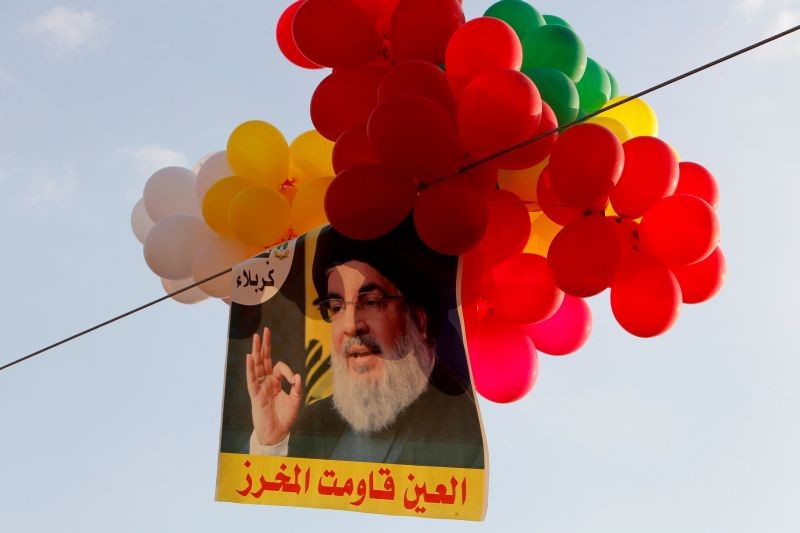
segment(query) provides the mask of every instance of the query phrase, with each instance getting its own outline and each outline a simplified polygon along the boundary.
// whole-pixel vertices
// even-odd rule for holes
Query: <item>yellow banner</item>
[[[283,457],[220,453],[216,500],[240,503],[310,507],[398,515],[469,520],[482,520],[485,514],[486,498],[485,469],[434,467]]]

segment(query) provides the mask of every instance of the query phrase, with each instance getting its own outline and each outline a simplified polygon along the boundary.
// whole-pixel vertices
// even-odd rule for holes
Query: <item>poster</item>
[[[350,240],[328,226],[272,248],[234,268],[216,498],[228,502],[325,508],[421,517],[481,520],[485,514],[488,481],[486,447],[475,394],[471,383],[456,292],[459,270],[457,258],[437,254],[420,243],[409,220],[388,234],[372,241]]]

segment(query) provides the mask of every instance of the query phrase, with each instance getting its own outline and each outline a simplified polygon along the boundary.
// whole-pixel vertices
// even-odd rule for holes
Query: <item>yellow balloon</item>
[[[655,113],[649,105],[642,99],[634,99],[610,110],[604,112],[598,115],[600,117],[608,117],[613,118],[625,124],[634,137],[641,136],[658,136],[658,121]],[[619,96],[607,102],[606,106],[614,104],[628,97],[625,96]]]
[[[298,188],[295,184],[299,182],[285,182],[279,189],[280,193],[284,196],[291,206],[293,202],[298,190]]]
[[[262,121],[254,120],[240,124],[230,135],[227,146],[227,155],[229,164],[236,175],[247,178],[260,185],[268,187],[277,187],[289,177],[289,146],[284,136],[275,126]]]
[[[556,235],[563,227],[550,220],[543,212],[537,212],[535,213],[529,213],[531,220],[531,231],[529,240],[523,252],[537,254],[546,257],[551,243]]]
[[[601,125],[610,130],[618,139],[622,144],[633,137],[633,135],[628,127],[617,119],[606,116],[595,116],[585,122]]]
[[[333,180],[335,176],[322,176],[306,182],[299,187],[291,207],[291,223],[292,231],[298,236],[328,223],[324,208],[324,198],[328,187]]]
[[[335,174],[332,164],[332,154],[334,143],[324,137],[315,130],[311,130],[301,134],[293,140],[290,146],[290,163],[292,176],[299,181],[305,181],[324,176],[331,176]]]
[[[521,170],[500,170],[498,174],[498,183],[501,189],[508,190],[512,192],[522,199],[526,206],[528,211],[532,212],[541,210],[538,200],[537,189],[538,180],[542,171],[547,165],[549,160],[547,158],[535,166]]]
[[[605,216],[610,217],[619,217],[619,215],[614,209],[611,202],[608,202],[607,204],[604,212]]]
[[[254,183],[244,178],[234,176],[220,179],[210,187],[203,198],[202,207],[202,214],[208,226],[218,234],[231,237],[232,233],[228,217],[228,211],[231,203],[238,194],[246,189],[253,187]]]
[[[228,214],[231,229],[234,237],[244,244],[255,246],[265,247],[273,244],[286,234],[289,228],[290,207],[288,202],[277,190],[263,187],[252,187],[241,192],[235,197],[230,206]]]

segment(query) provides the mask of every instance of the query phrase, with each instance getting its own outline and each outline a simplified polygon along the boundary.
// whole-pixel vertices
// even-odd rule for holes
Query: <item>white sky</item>
[[[795,532],[800,524],[800,405],[798,331],[800,240],[798,233],[797,133],[800,38],[799,34],[663,90],[647,99],[660,118],[661,136],[687,159],[703,163],[717,176],[721,189],[722,245],[728,260],[728,283],[711,303],[685,307],[677,325],[664,336],[648,340],[632,338],[615,325],[605,294],[592,300],[596,327],[585,349],[564,359],[542,356],[539,382],[530,396],[511,406],[482,405],[491,456],[489,509],[485,523],[431,521],[327,511],[213,503],[228,307],[214,300],[190,307],[169,301],[0,373],[0,523],[6,532],[258,531],[364,529],[432,531],[707,532]],[[275,21],[290,0],[262,2],[52,2],[9,0],[0,3],[0,235],[3,242],[0,365],[161,295],[160,282],[147,268],[129,225],[130,213],[150,173],[167,164],[192,164],[208,152],[222,149],[232,128],[247,119],[269,120],[291,137],[309,128],[308,102],[321,73],[299,70],[280,57],[273,36]],[[615,74],[624,92],[630,94],[800,21],[800,1],[588,2],[549,0],[535,7],[570,20],[593,57]],[[491,1],[464,0],[468,18],[480,15]]]

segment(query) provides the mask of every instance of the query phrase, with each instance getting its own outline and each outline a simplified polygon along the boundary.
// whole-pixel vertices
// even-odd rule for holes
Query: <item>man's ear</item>
[[[416,326],[417,326],[422,335],[422,338],[426,341],[430,341],[427,336],[427,314],[423,308],[416,306],[414,306],[412,310],[412,317]]]

